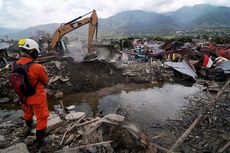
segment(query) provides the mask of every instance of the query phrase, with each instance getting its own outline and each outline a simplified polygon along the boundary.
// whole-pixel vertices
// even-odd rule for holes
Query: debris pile
[[[173,73],[170,71],[166,69],[164,69],[163,65],[160,63],[155,62],[147,63],[138,63],[133,62],[126,65],[125,64],[126,68],[124,70],[123,75],[127,77],[129,81],[129,82],[142,83],[150,83],[156,81],[164,81],[169,80]]]
[[[68,94],[72,93],[76,91],[94,91],[106,87],[114,85],[121,83],[150,83],[156,81],[168,80],[171,76],[172,72],[164,70],[160,63],[153,62],[151,63],[141,63],[135,62],[124,64],[111,63],[104,60],[85,61],[85,62],[78,63],[68,60],[57,60],[48,62],[44,63],[44,65],[47,70],[49,77],[49,83],[47,87],[47,92],[49,96],[54,96],[58,91],[62,91],[64,94]],[[1,77],[0,88],[5,90],[0,90],[0,97],[8,97],[12,100],[14,100],[16,96],[13,92],[10,87],[9,80],[10,70],[9,68],[0,72]]]
[[[230,123],[230,119],[228,115],[230,111],[229,99],[229,84],[223,91],[214,81],[225,80],[229,77],[230,71],[229,66],[228,49],[224,50],[224,54],[226,58],[218,56],[221,54],[212,55],[210,50],[204,47],[200,48],[196,45],[192,48],[191,44],[182,44],[174,42],[170,44],[165,43],[165,47],[161,42],[140,42],[134,45],[133,53],[128,50],[124,50],[121,54],[116,53],[111,61],[101,59],[101,60],[84,61],[79,63],[64,58],[56,57],[51,61],[45,57],[39,62],[45,62],[44,65],[49,75],[49,82],[47,88],[47,92],[50,97],[62,98],[63,94],[69,94],[78,91],[94,91],[104,87],[110,86],[121,83],[152,83],[156,81],[160,81],[171,80],[173,74],[180,76],[178,73],[196,81],[198,77],[209,79],[214,82],[215,90],[220,92],[214,97],[210,87],[207,83],[207,90],[196,94],[192,97],[188,97],[189,103],[179,114],[179,119],[169,119],[162,123],[157,123],[153,126],[155,135],[152,139],[152,144],[149,145],[147,135],[134,125],[127,121],[125,117],[117,114],[109,114],[103,117],[99,116],[92,118],[86,118],[86,113],[70,111],[65,112],[63,108],[54,107],[56,112],[50,116],[48,124],[46,141],[47,145],[42,148],[41,152],[60,152],[60,153],[73,152],[156,152],[155,147],[165,151],[171,152],[175,151],[182,152],[230,152],[230,134],[229,129]],[[19,121],[14,123],[10,122],[5,122],[0,125],[0,148],[6,148],[6,150],[0,150],[2,152],[7,151],[8,147],[20,148],[25,149],[25,143],[31,153],[39,151],[34,144],[35,136],[24,136],[24,122]],[[9,84],[9,70],[5,66],[0,72],[0,89],[0,101],[11,101],[15,99],[15,95],[12,91]],[[215,52],[221,50],[217,47]]]
[[[65,116],[65,120],[61,120],[58,115],[53,113],[49,118],[47,131],[47,135],[45,140],[47,144],[41,149],[40,147],[40,152],[56,152],[60,153],[75,152],[87,152],[91,153],[116,152],[150,152],[151,150],[149,147],[148,138],[146,134],[142,131],[135,125],[131,123],[123,116],[116,114],[109,114],[103,117],[90,118],[86,118],[85,113],[71,111]],[[23,134],[25,127],[23,127],[23,122],[19,121],[15,123],[8,122],[1,124],[1,131],[0,136],[4,138],[0,142],[0,148],[7,148],[0,150],[2,152],[9,150],[8,146],[17,145],[23,142],[26,144],[28,149],[31,153],[39,151],[34,142],[35,138],[34,135],[25,137]],[[17,150],[18,152],[18,147],[13,147]],[[25,150],[25,146],[23,149]]]
[[[55,94],[57,90],[61,91],[65,93],[70,93],[76,91],[92,91],[108,86],[114,85],[118,83],[122,83],[123,78],[125,78],[120,74],[122,73],[122,69],[117,68],[113,63],[111,63],[101,60],[95,60],[93,61],[88,61],[79,63],[63,61],[56,61],[48,62],[44,64],[48,71],[49,76],[50,78],[49,80],[48,91],[50,90],[51,91],[51,95]]]
[[[159,144],[165,148],[172,148],[173,143],[177,141],[178,146],[177,152],[214,152],[220,152],[218,153],[226,152],[230,152],[230,142],[229,138],[230,134],[229,130],[230,122],[229,115],[230,109],[230,105],[229,103],[230,99],[229,94],[230,86],[228,85],[223,91],[219,90],[218,94],[214,97],[212,93],[208,92],[203,92],[197,93],[193,96],[187,97],[189,104],[182,109],[179,114],[179,119],[169,119],[156,128],[158,133],[161,133],[160,136],[154,139],[154,143]],[[181,137],[183,133],[183,138]]]
[[[0,71],[0,90],[1,88],[0,93],[0,99],[8,98],[12,100],[16,98],[16,96],[14,92],[12,90],[10,86],[9,80],[10,74],[10,70],[8,69],[3,70],[5,71]]]
[[[68,72],[65,68],[67,66],[68,62],[69,61],[52,61],[44,64],[44,65],[47,70],[49,76],[49,80],[47,88],[47,93],[50,97],[51,96],[55,95],[57,91],[61,90],[62,91],[66,88],[70,88],[72,85],[69,80],[70,80],[70,73],[72,72]]]

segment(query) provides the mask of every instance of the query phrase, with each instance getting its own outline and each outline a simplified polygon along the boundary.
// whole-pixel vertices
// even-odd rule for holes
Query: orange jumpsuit
[[[44,87],[44,85],[47,85],[48,81],[48,75],[46,71],[42,65],[41,64],[33,63],[29,68],[27,73],[31,84],[33,86],[37,83],[36,88],[36,92],[34,95],[27,97],[25,101],[26,103],[21,104],[24,113],[23,116],[26,121],[29,120],[30,120],[34,117],[32,116],[35,115],[37,122],[36,130],[41,130],[46,129],[47,125],[48,118],[49,114],[47,102],[46,93]],[[32,61],[32,59],[27,57],[22,57],[16,62],[19,64],[25,64],[31,61]]]

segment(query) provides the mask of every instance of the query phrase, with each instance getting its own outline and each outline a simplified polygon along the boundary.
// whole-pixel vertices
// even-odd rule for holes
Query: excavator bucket
[[[84,58],[83,61],[87,61],[94,60],[98,57],[97,56],[96,52],[92,52],[94,53],[87,54]]]

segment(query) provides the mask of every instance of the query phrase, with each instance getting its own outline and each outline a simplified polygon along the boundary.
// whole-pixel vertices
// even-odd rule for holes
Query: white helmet
[[[19,48],[23,48],[24,49],[29,53],[32,53],[30,52],[36,50],[39,54],[40,52],[40,51],[38,43],[32,39],[20,39],[18,42]]]

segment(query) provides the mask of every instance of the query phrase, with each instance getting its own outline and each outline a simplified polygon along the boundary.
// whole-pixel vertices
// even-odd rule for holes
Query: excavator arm
[[[71,21],[67,23],[61,25],[55,32],[51,40],[51,48],[54,49],[56,48],[58,43],[64,35],[84,25],[89,23],[88,36],[88,51],[89,53],[93,53],[94,52],[93,39],[95,31],[96,31],[96,36],[97,36],[98,18],[95,10],[94,10],[90,12]],[[82,19],[81,18],[91,13],[92,13],[90,17],[86,17]]]

